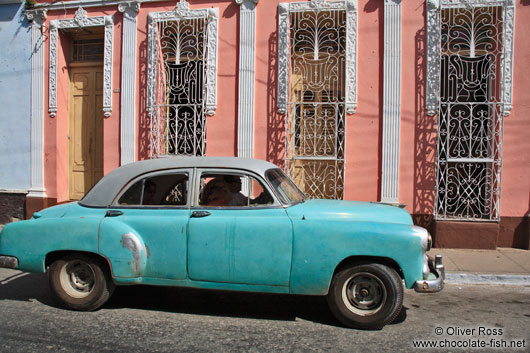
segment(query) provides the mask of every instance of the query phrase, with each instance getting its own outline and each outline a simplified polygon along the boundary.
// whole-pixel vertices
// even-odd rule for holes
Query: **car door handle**
[[[107,210],[105,216],[108,217],[114,217],[118,216],[123,215],[123,212],[118,210]]]
[[[191,215],[191,218],[199,218],[206,217],[210,215],[211,215],[211,213],[207,211],[193,211]]]

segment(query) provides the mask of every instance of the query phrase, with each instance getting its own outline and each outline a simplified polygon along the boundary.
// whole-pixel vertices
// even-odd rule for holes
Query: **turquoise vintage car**
[[[444,270],[441,257],[437,256],[435,263],[425,254],[431,247],[431,237],[425,229],[415,226],[406,210],[380,203],[308,199],[278,167],[265,161],[225,157],[168,157],[128,164],[109,173],[79,201],[51,207],[34,214],[32,219],[7,224],[0,235],[0,266],[32,272],[48,272],[51,290],[65,307],[76,310],[96,310],[108,300],[116,285],[142,284],[193,287],[210,289],[315,295],[326,295],[332,312],[345,326],[372,329],[382,327],[395,319],[402,307],[404,286],[420,292],[437,292],[443,288]]]

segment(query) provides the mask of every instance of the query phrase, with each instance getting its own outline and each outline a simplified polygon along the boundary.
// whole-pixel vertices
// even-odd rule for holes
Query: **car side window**
[[[200,181],[199,206],[244,207],[252,207],[270,205],[273,203],[273,199],[265,187],[257,180],[251,176],[234,174],[206,173],[202,173]]]
[[[124,205],[137,206],[141,205],[158,206],[183,206],[187,204],[188,190],[188,175],[185,173],[167,174],[157,175],[140,179],[130,186],[128,190],[124,192],[118,201],[118,205]]]

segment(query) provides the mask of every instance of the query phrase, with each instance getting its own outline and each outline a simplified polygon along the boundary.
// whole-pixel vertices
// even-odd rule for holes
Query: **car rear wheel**
[[[106,265],[100,259],[81,254],[72,254],[57,260],[53,262],[49,269],[49,282],[52,291],[61,304],[68,309],[84,311],[88,311],[95,310],[102,306],[110,297],[114,289],[114,284],[111,279]]]
[[[379,329],[393,321],[401,311],[403,299],[403,285],[401,279],[394,269],[381,264],[361,264],[340,270],[333,278],[327,298],[330,309],[336,318],[348,327],[367,329]]]

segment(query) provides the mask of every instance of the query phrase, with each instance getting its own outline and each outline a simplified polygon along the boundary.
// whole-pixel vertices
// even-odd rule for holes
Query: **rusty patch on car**
[[[133,254],[134,261],[133,266],[133,271],[137,273],[140,269],[141,265],[141,252],[143,248],[138,238],[132,233],[127,233],[122,235],[122,246],[130,250]]]

